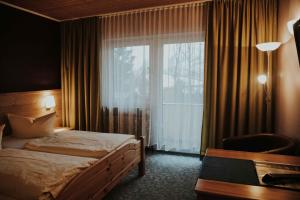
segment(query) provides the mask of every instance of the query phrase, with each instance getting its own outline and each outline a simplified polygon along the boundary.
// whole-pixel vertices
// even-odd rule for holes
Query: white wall
[[[276,90],[277,90],[276,123],[276,131],[277,133],[286,135],[291,137],[300,139],[300,69],[297,54],[294,37],[292,37],[287,28],[287,22],[292,19],[297,17],[300,18],[300,0],[279,0],[280,5],[279,8],[279,22],[278,26],[279,40],[284,43],[278,51],[278,84]]]

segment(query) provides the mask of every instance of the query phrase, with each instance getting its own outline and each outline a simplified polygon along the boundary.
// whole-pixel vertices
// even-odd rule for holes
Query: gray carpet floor
[[[196,196],[194,190],[195,184],[199,173],[201,162],[199,157],[183,155],[179,155],[160,153],[152,153],[147,155],[146,160],[146,175],[143,177],[138,177],[138,170],[134,169],[130,174],[105,197],[105,200],[169,200],[195,200]]]

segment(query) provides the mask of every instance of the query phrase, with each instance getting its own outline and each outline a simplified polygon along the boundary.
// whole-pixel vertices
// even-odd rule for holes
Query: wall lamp
[[[51,110],[49,109],[55,108],[56,105],[54,96],[52,95],[48,95],[50,96],[46,96],[44,99],[44,106],[46,109],[47,110]]]

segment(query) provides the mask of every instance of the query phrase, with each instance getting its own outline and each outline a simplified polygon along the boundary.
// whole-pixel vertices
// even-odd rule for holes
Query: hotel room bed
[[[70,157],[75,156],[79,153],[83,159],[91,159],[96,160],[93,164],[84,169],[71,179],[64,186],[55,197],[56,200],[76,200],[95,199],[99,200],[115,186],[123,177],[127,175],[130,170],[137,166],[139,169],[139,176],[143,176],[145,172],[144,138],[134,139],[130,136],[123,136],[124,142],[117,139],[118,143],[113,143],[107,146],[102,144],[102,148],[106,151],[101,151],[101,149],[85,149],[84,145],[79,148],[70,148],[65,152],[65,148],[50,148],[51,153],[46,153],[41,151],[49,151],[42,146],[38,148],[33,142],[31,152],[34,153],[50,154],[56,156],[63,156]],[[27,138],[42,137],[51,132],[53,133],[54,126],[61,126],[61,110],[59,106],[55,110],[45,111],[44,108],[37,104],[45,94],[43,90],[38,92],[7,94],[0,96],[1,101],[0,112],[0,125],[5,123],[6,127],[2,134],[6,135],[3,139],[2,148],[13,148],[17,151],[29,151],[23,149],[27,142],[32,141],[32,139],[20,139],[21,138]],[[60,91],[48,91],[56,94],[61,95]],[[0,198],[8,196],[4,194],[0,191]],[[22,186],[16,185],[20,191]],[[108,134],[112,137],[117,136],[113,134]],[[14,135],[17,139],[12,137],[7,135]],[[100,145],[94,143],[94,147]],[[58,155],[60,154],[70,154],[68,155]],[[102,133],[96,133],[102,136]],[[76,146],[79,144],[75,142]],[[56,151],[58,149],[63,151]]]
[[[77,175],[82,171],[97,162],[97,159],[81,157],[60,155],[16,149],[2,149],[0,152],[0,181],[0,190],[1,194],[17,199],[47,199],[56,198],[66,185]]]
[[[139,175],[141,176],[145,174],[144,153],[144,141],[142,137],[138,140],[134,139],[130,136],[126,135],[119,135],[99,133],[92,133],[84,132],[85,138],[91,144],[91,148],[86,148],[87,143],[82,142],[78,146],[78,143],[81,138],[76,137],[77,134],[83,132],[73,131],[68,131],[55,134],[56,137],[47,137],[36,139],[18,139],[11,137],[5,137],[3,141],[3,148],[24,148],[30,143],[30,149],[35,151],[52,153],[52,155],[63,154],[68,157],[79,156],[83,158],[96,160],[96,162],[81,172],[66,185],[54,198],[58,200],[69,199],[100,199],[118,183],[122,177],[126,176],[129,171],[137,165],[139,166]],[[96,134],[104,141],[98,149],[95,145],[100,144],[93,140]],[[54,140],[58,140],[58,147],[53,144],[55,144]],[[60,139],[67,141],[64,143],[60,143]],[[46,144],[50,144],[50,148],[46,148]],[[66,143],[68,148],[62,148]],[[40,146],[37,144],[45,144]],[[78,148],[74,148],[75,144]]]
[[[139,140],[131,140],[123,144],[106,155],[98,160],[95,164],[84,171],[77,176],[66,186],[62,192],[58,195],[57,200],[62,200],[66,199],[70,200],[75,199],[102,199],[123,177],[127,175],[129,171],[138,165],[139,167],[139,176],[143,176],[145,172],[144,140],[142,136]]]
[[[3,142],[3,146],[7,148],[20,148],[29,150],[36,151],[69,155],[86,157],[101,158],[123,144],[135,140],[133,135],[123,134],[99,133],[95,132],[85,131],[72,130],[70,131],[63,131],[51,134],[47,136],[35,138],[27,139],[22,139],[10,136],[11,137],[5,137]]]

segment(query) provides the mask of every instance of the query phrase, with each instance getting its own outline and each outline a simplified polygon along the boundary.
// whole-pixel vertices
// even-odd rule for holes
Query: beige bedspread
[[[83,131],[65,131],[63,132],[55,133],[49,136],[41,138],[33,139],[26,143],[24,148],[26,149],[43,152],[47,152],[68,155],[80,156],[87,157],[100,158],[106,155],[120,146],[126,142],[134,138],[134,135],[117,134],[99,133]]]
[[[50,193],[55,198],[69,181],[83,170],[93,164],[98,159],[53,154],[38,152],[16,149],[2,149],[0,152],[0,193],[4,195],[17,199],[24,199],[28,200],[35,199],[44,199]]]

